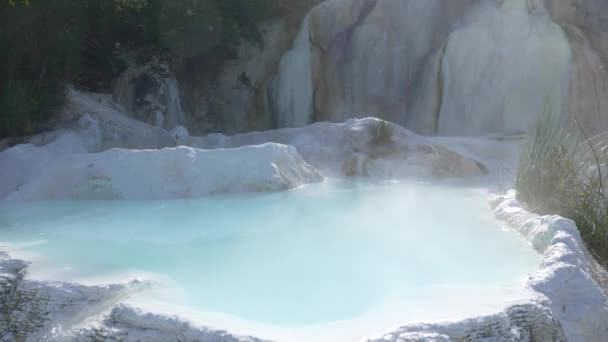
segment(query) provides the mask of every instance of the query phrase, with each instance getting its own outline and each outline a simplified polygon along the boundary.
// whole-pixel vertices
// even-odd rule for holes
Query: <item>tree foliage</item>
[[[10,135],[29,134],[34,132],[35,126],[45,115],[43,108],[52,108],[60,104],[63,96],[63,82],[73,78],[80,62],[80,48],[81,36],[76,33],[82,25],[82,21],[71,0],[29,1],[0,2],[0,21],[2,25],[0,32],[0,137]]]
[[[131,60],[146,61],[157,55],[169,56],[171,60],[194,58],[205,61],[217,61],[234,57],[240,40],[244,38],[261,46],[262,41],[258,26],[259,21],[279,14],[291,0],[0,0],[0,99],[0,138],[34,133],[41,128],[41,123],[50,118],[61,105],[64,95],[65,84],[69,83],[93,91],[108,92],[116,76],[122,72]]]
[[[571,219],[576,222],[582,238],[592,255],[604,266],[608,265],[608,193],[606,186],[608,182],[608,148],[606,136],[589,137],[575,118],[573,123],[565,125],[561,116],[546,110],[539,122],[529,135],[523,148],[516,179],[517,197],[533,211],[545,215],[558,215]]]

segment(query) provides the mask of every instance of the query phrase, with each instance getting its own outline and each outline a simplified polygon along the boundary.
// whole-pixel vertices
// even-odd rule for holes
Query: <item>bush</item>
[[[261,34],[256,26],[259,21],[280,13],[279,9],[284,0],[79,0],[0,0],[0,61],[0,138],[36,133],[62,104],[65,85],[70,82],[78,87],[97,92],[109,92],[116,77],[132,62],[146,62],[159,55],[169,60],[190,60],[202,63],[201,69],[210,70],[209,78],[222,62],[235,56],[240,39],[245,38],[257,44],[262,44]]]
[[[15,136],[35,133],[41,123],[48,119],[63,102],[64,82],[74,79],[79,69],[80,55],[82,18],[72,0],[56,0],[38,1],[30,0],[11,3],[4,2],[0,3],[0,20],[4,28],[0,31],[0,58],[3,62],[0,66],[0,138],[7,136]]]
[[[20,133],[31,134],[35,115],[40,112],[40,101],[35,93],[34,87],[26,82],[8,84],[0,96],[0,107],[2,111],[0,115],[0,136],[8,136]]]
[[[231,58],[235,57],[240,40],[244,38],[261,47],[263,43],[261,34],[257,26],[258,21],[277,14],[277,0],[193,0],[191,1],[164,1],[161,8],[159,19],[159,28],[161,43],[163,47],[180,56],[187,57],[206,55],[219,56],[223,58]]]
[[[565,126],[559,117],[546,112],[542,115],[538,124],[529,135],[523,150],[516,180],[516,187],[518,199],[525,203],[531,210],[540,214],[556,214],[575,221],[590,252],[604,265],[608,265],[608,198],[606,188],[606,167],[608,160],[605,141],[601,136],[589,138],[577,121]]]

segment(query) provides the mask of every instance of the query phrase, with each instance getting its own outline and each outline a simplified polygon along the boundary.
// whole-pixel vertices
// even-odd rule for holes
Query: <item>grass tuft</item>
[[[378,119],[375,124],[372,128],[371,133],[372,139],[371,144],[374,146],[384,146],[388,145],[392,142],[393,134],[393,128],[389,122],[384,119],[385,115],[381,113],[378,115]]]
[[[545,110],[536,126],[529,135],[523,149],[517,174],[516,187],[518,199],[525,203],[532,211],[545,215],[554,214],[569,218],[575,221],[588,248],[601,264],[608,265],[608,217],[607,174],[608,156],[605,136],[589,137],[577,120],[570,124],[564,124],[561,118]]]

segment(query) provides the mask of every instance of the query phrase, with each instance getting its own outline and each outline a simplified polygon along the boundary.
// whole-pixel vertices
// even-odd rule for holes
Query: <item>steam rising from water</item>
[[[156,202],[80,202],[13,204],[0,206],[0,240],[14,243],[43,240],[47,243],[28,246],[26,250],[40,255],[61,268],[50,269],[48,264],[34,265],[34,275],[65,280],[83,280],[116,274],[149,272],[169,277],[164,281],[158,281],[154,301],[162,301],[200,312],[215,312],[237,317],[241,320],[281,326],[312,325],[373,315],[392,307],[400,319],[420,319],[420,312],[451,312],[447,303],[476,289],[481,292],[520,287],[520,280],[537,266],[540,256],[513,232],[501,229],[486,207],[485,193],[478,191],[410,182],[383,184],[331,182],[284,193],[220,196],[190,201]],[[458,310],[469,310],[477,304],[485,305],[490,298],[479,297]]]

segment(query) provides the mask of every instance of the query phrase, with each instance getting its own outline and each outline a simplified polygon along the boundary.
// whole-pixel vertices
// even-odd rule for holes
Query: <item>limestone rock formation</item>
[[[474,16],[472,23],[451,33],[447,41],[441,67],[442,97],[437,128],[440,135],[481,135],[491,133],[513,134],[526,132],[548,105],[555,114],[563,115],[565,104],[561,97],[567,93],[571,58],[568,42],[562,30],[543,9],[530,8],[527,1],[507,0],[499,7],[495,7],[482,11]]]
[[[116,82],[112,99],[122,107],[119,111],[140,121],[170,130],[178,124],[195,134],[214,132],[234,133],[283,127],[299,127],[317,121],[342,122],[352,117],[378,116],[423,134],[459,135],[517,134],[526,131],[541,113],[548,110],[556,115],[576,117],[591,135],[608,129],[608,73],[604,65],[608,59],[608,12],[606,3],[598,0],[327,0],[319,3],[310,10],[295,33],[287,18],[274,19],[260,25],[263,44],[253,44],[243,39],[234,58],[223,61],[217,70],[200,72],[181,66],[179,86],[170,64],[153,61],[142,66],[129,68]]]
[[[547,7],[556,21],[563,27],[569,39],[573,56],[573,62],[569,92],[569,113],[578,119],[591,136],[608,129],[608,71],[606,66],[608,62],[608,2],[600,0],[545,0]]]
[[[89,152],[97,152],[113,148],[146,149],[155,149],[175,146],[176,141],[167,130],[135,119],[129,116],[125,109],[113,101],[110,95],[90,93],[69,88],[67,89],[66,104],[63,110],[62,117],[63,122],[54,130],[29,136],[0,140],[0,152],[14,145],[21,144],[31,144],[37,146],[42,146],[54,142],[62,136],[70,132],[78,134],[82,140],[84,149]]]
[[[207,151],[183,147],[158,150],[135,150],[113,149],[98,153],[86,153],[68,150],[75,144],[73,139],[66,139],[41,147],[30,145],[19,145],[0,152],[0,165],[5,175],[0,182],[0,198],[8,200],[57,200],[61,199],[146,200],[196,198],[216,193],[271,191],[291,189],[306,184],[323,180],[316,170],[305,162],[293,147],[270,143],[265,145]]]
[[[178,84],[167,64],[154,61],[146,65],[128,68],[120,77],[116,83],[113,93],[113,98],[116,102],[124,107],[124,114],[130,114],[135,118],[162,128],[172,129],[175,125],[186,125],[188,120],[182,108]]]
[[[74,130],[83,138],[87,152],[96,152],[114,148],[145,149],[155,149],[175,146],[174,141],[167,130],[129,117],[125,113],[123,108],[117,107],[108,95],[93,94],[69,89],[65,111],[78,123]]]
[[[221,134],[213,134],[200,137],[192,136],[183,142],[189,146],[208,149],[229,148],[273,142],[294,146],[306,161],[319,169],[327,176],[368,176],[382,178],[396,178],[410,176],[435,177],[462,177],[483,175],[486,171],[482,164],[470,158],[465,157],[441,145],[401,127],[375,118],[351,119],[344,123],[333,123],[321,122],[298,128],[290,128],[225,136]]]
[[[198,99],[198,104],[193,104],[194,118],[202,121],[202,131],[241,132],[258,129],[268,129],[274,126],[273,118],[267,110],[268,91],[270,82],[276,73],[281,56],[288,46],[292,36],[284,19],[278,19],[263,23],[260,27],[264,46],[257,46],[245,40],[242,41],[239,47],[237,57],[224,63],[216,79],[209,88],[207,94],[199,94]],[[196,84],[190,86],[196,88]]]
[[[77,342],[88,342],[92,340],[103,340],[108,341],[117,340],[125,342],[136,342],[143,341],[154,342],[177,341],[189,341],[212,342],[218,341],[227,342],[270,342],[270,341],[250,336],[240,336],[224,330],[219,330],[208,327],[202,327],[175,317],[158,314],[148,313],[133,307],[124,304],[115,306],[103,322],[102,327],[97,329],[82,329],[73,340]]]
[[[71,283],[35,281],[26,278],[28,263],[24,261],[10,258],[6,253],[0,251],[0,341],[69,341],[73,339],[64,335],[88,317],[94,317],[101,314],[117,303],[125,299],[131,294],[146,287],[146,282],[135,280],[126,283],[98,286],[85,286]]]
[[[456,18],[463,14],[463,9],[453,5],[454,2],[462,3],[471,1],[409,1],[389,0],[377,1],[357,0],[353,1],[331,0],[322,3],[313,9],[305,20],[291,52],[286,53],[281,63],[282,67],[275,80],[275,87],[284,91],[276,94],[280,118],[278,122],[284,126],[298,126],[314,120],[344,121],[354,115],[363,116],[384,113],[389,114],[386,118],[399,123],[406,122],[398,119],[405,117],[408,95],[413,92],[419,71],[437,43],[444,39]]]
[[[604,341],[608,333],[608,300],[605,288],[598,284],[598,271],[594,266],[595,262],[584,243],[574,221],[555,215],[541,216],[528,212],[520,202],[515,199],[515,193],[510,193],[505,196],[497,196],[491,202],[496,217],[506,222],[530,242],[533,247],[544,256],[543,260],[538,271],[528,276],[525,282],[526,286],[543,295],[548,299],[548,305],[555,319],[559,322],[567,341]]]
[[[314,7],[305,19],[291,50],[283,56],[279,70],[271,86],[270,108],[280,127],[301,126],[314,121],[341,121],[353,117],[382,114],[386,118],[424,134],[461,135],[514,134],[526,131],[542,111],[549,110],[556,115],[572,115],[594,132],[608,128],[608,116],[604,114],[607,98],[607,74],[603,66],[608,54],[607,3],[597,0],[455,0],[451,1],[433,0],[328,0]]]
[[[564,342],[568,341],[564,335],[558,321],[554,319],[550,311],[544,305],[537,303],[512,305],[499,314],[489,315],[467,320],[451,322],[443,322],[432,324],[409,324],[388,333],[379,338],[369,339],[365,342],[419,342],[434,341],[438,342],[461,341],[465,342],[488,341],[517,341],[526,342],[543,341]]]

